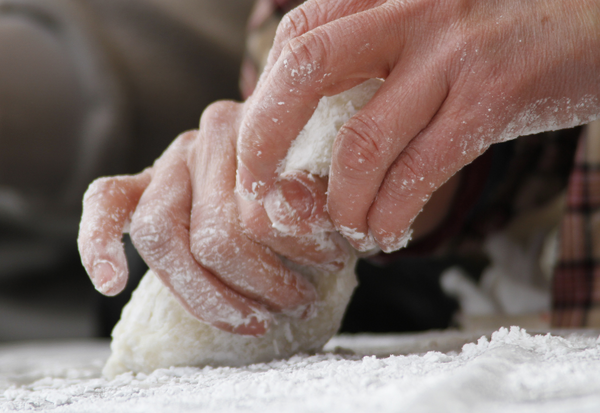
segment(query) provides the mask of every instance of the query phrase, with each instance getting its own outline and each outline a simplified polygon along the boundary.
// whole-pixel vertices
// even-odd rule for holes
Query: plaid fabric
[[[560,257],[554,272],[553,285],[553,300],[552,325],[556,327],[579,327],[600,325],[600,245],[600,122],[594,122],[585,129],[579,140],[574,166],[570,177],[568,189],[567,208],[561,224],[560,247]]]

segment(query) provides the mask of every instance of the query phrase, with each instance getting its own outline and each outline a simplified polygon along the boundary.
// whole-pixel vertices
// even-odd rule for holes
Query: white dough
[[[328,175],[332,154],[332,147],[337,133],[342,126],[367,103],[384,82],[377,79],[371,79],[345,92],[329,97],[322,97],[313,115],[293,143],[285,159],[282,163],[282,171],[286,172],[294,170],[308,171],[315,175],[324,176]]]
[[[112,353],[103,370],[103,374],[110,378],[127,371],[148,373],[158,368],[167,368],[173,366],[188,366],[219,365],[238,366],[288,357],[299,352],[309,353],[319,351],[338,329],[346,307],[353,291],[357,284],[354,269],[356,257],[352,256],[344,269],[336,273],[327,273],[306,267],[292,266],[313,282],[318,294],[315,315],[308,319],[299,319],[279,314],[274,315],[274,322],[267,333],[260,337],[248,337],[225,332],[200,321],[189,315],[156,276],[150,270],[144,277],[123,312],[120,320],[113,331],[111,347]],[[303,170],[320,175],[328,175],[333,141],[339,128],[371,98],[382,82],[378,80],[370,80],[337,96],[322,98],[313,116],[294,143],[284,162],[284,170]]]

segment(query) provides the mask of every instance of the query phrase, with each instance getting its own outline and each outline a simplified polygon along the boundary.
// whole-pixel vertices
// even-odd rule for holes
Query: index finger
[[[247,199],[261,199],[272,187],[276,179],[280,161],[284,159],[291,144],[313,113],[321,97],[335,94],[352,87],[369,78],[385,78],[397,57],[386,48],[392,40],[397,43],[397,28],[383,8],[379,6],[323,25],[289,41],[280,54],[267,76],[262,80],[259,88],[250,99],[240,130],[238,146],[238,164],[237,191]],[[368,31],[375,27],[378,42],[372,45],[364,40],[374,33]]]
[[[264,70],[264,75],[268,74],[276,62],[286,44],[292,39],[302,35],[318,27],[326,24],[332,21],[370,9],[385,3],[388,0],[350,0],[346,1],[332,0],[308,0],[303,3],[285,15],[278,26],[273,45],[269,53]]]

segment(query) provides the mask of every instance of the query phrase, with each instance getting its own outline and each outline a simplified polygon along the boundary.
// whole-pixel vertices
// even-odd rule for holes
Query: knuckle
[[[280,38],[284,41],[289,41],[289,40],[302,35],[310,29],[310,20],[303,6],[300,6],[287,13],[283,18],[278,27],[277,32],[277,37]]]
[[[88,204],[88,203],[99,196],[103,197],[112,194],[110,193],[116,189],[119,177],[103,177],[95,180],[89,185],[84,195],[84,204]]]
[[[184,132],[179,135],[178,136],[175,141],[177,144],[181,146],[181,149],[187,149],[197,136],[198,130],[189,130]]]
[[[315,73],[320,67],[326,53],[325,43],[321,35],[314,32],[311,32],[304,35],[291,39],[287,44],[282,52],[283,72],[283,77],[291,85],[308,83],[309,84],[313,83],[313,79],[316,79]]]
[[[408,146],[403,152],[403,154],[399,160],[400,165],[403,166],[406,171],[411,179],[424,177],[426,173],[426,166],[428,161],[422,153],[417,149],[412,146]]]
[[[404,202],[407,196],[418,196],[422,191],[418,190],[420,184],[427,175],[427,162],[423,155],[416,149],[411,147],[407,147],[395,163],[394,168],[396,172],[393,175],[392,179],[388,179],[388,184],[383,187],[384,195],[396,203]]]
[[[174,222],[163,208],[146,204],[137,210],[133,217],[130,229],[130,237],[137,250],[146,258],[157,259],[167,254],[168,250],[169,239],[171,238],[174,226]]]
[[[201,116],[200,124],[211,123],[218,121],[222,121],[227,113],[231,112],[236,106],[238,104],[232,101],[222,100],[214,102],[205,108]]]
[[[236,254],[240,252],[240,250],[233,240],[231,228],[218,220],[208,217],[203,220],[202,224],[195,228],[190,235],[190,248],[193,256],[200,264],[210,269],[213,269],[223,265],[224,261]]]
[[[375,121],[367,116],[358,114],[352,118],[340,129],[334,150],[334,157],[337,158],[341,165],[346,171],[355,172],[361,174],[366,174],[377,171],[383,163],[383,159],[385,155],[385,147],[384,143],[387,139]]]

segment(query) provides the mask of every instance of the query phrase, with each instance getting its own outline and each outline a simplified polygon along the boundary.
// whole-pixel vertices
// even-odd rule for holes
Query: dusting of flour
[[[321,412],[333,413],[376,412],[519,413],[600,412],[600,343],[595,336],[571,335],[564,338],[551,335],[532,335],[514,326],[511,330],[503,328],[486,338],[465,345],[459,353],[428,352],[420,354],[379,358],[371,356],[360,357],[344,354],[296,355],[287,360],[237,367],[180,367],[156,370],[150,374],[124,373],[111,380],[100,377],[101,363],[89,361],[82,364],[83,357],[73,357],[73,348],[64,346],[64,357],[57,357],[56,350],[46,354],[38,348],[24,351],[17,346],[0,348],[0,412],[40,410],[55,412],[266,412]],[[104,350],[88,352],[90,360],[106,354]],[[437,342],[444,342],[445,333],[438,333]],[[369,339],[358,338],[365,347]],[[69,366],[68,357],[76,359]],[[386,336],[388,343],[393,336]]]

